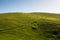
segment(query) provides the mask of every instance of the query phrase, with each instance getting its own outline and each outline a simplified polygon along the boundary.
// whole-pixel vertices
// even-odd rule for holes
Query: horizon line
[[[18,12],[27,13],[38,12],[47,13],[51,13],[60,14],[60,12],[54,12],[42,11],[9,11],[7,12],[0,12],[1,13],[9,13]]]

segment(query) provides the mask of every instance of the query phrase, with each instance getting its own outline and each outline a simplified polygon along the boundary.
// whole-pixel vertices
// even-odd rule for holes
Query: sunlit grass
[[[59,31],[60,27],[60,14],[56,14],[42,13],[7,13],[3,14],[0,14],[0,40],[58,40],[60,36],[60,34],[58,34],[59,33],[60,33]],[[52,33],[56,33],[57,31],[57,33],[56,35]],[[56,36],[53,36],[54,35]],[[58,38],[58,36],[59,36],[59,37]]]

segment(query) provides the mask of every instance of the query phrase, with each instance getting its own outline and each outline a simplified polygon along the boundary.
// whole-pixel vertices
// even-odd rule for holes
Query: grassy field
[[[15,12],[17,13],[8,13],[0,14],[0,40],[60,40],[60,14],[56,14],[50,13],[52,14],[48,13],[40,13],[36,12],[30,13],[19,13]]]

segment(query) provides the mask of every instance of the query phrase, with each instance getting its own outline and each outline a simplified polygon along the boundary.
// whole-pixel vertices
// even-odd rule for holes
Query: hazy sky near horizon
[[[0,12],[60,12],[60,0],[0,0]]]

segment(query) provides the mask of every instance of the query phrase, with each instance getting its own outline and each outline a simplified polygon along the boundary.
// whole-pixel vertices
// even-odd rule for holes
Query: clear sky
[[[0,12],[60,12],[60,0],[0,0]]]

